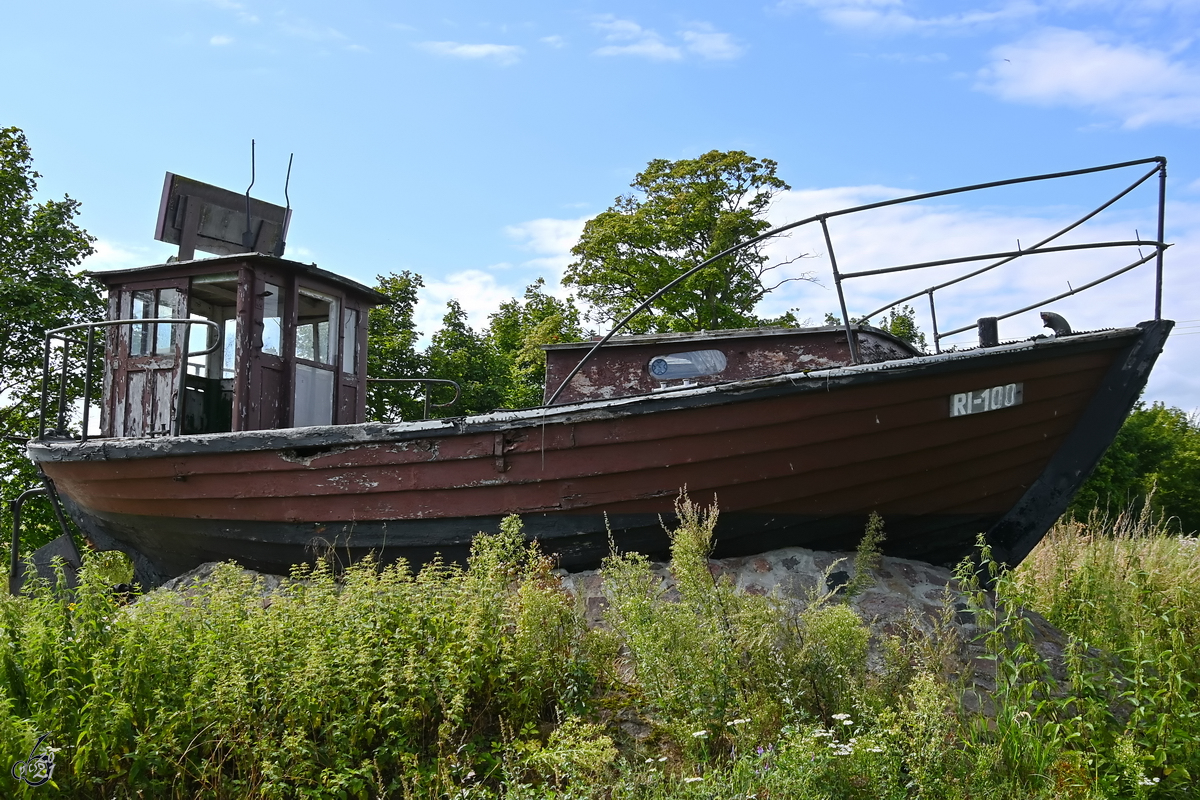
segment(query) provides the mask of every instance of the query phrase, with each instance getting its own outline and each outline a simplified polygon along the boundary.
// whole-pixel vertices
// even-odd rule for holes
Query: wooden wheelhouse
[[[368,310],[388,298],[361,284],[310,265],[253,252],[140,268],[92,274],[109,289],[108,320],[145,320],[142,324],[121,324],[108,329],[101,417],[101,437],[130,437],[197,434],[360,423],[365,417]]]

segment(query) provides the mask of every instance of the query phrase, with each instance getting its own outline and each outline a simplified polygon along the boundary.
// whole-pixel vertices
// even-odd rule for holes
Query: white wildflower
[[[695,738],[703,738],[708,736],[708,730],[699,730],[691,734]]]

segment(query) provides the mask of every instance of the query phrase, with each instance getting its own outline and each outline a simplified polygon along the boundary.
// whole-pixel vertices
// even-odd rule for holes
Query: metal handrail
[[[375,378],[367,377],[368,389],[370,384],[391,383],[419,383],[424,385],[424,419],[428,421],[430,408],[446,408],[455,405],[461,397],[461,386],[455,381],[447,379],[423,378]],[[455,394],[451,400],[445,403],[430,403],[429,384],[440,384],[454,386]]]
[[[55,338],[63,343],[61,373],[59,377],[58,403],[56,423],[53,433],[59,436],[66,436],[66,401],[69,363],[68,344],[84,345],[85,368],[81,441],[88,440],[88,426],[90,418],[90,401],[93,373],[93,354],[98,345],[95,341],[95,329],[135,325],[205,325],[215,333],[215,341],[203,350],[181,352],[176,377],[176,386],[173,395],[183,402],[183,394],[180,390],[188,361],[192,356],[206,355],[215,351],[221,344],[219,325],[213,321],[201,319],[185,319],[153,318],[111,320],[81,323],[64,326],[46,331],[39,414],[38,440],[44,438],[46,433],[47,404],[52,345]],[[179,418],[178,410],[172,407],[172,435],[176,435]],[[86,330],[86,338],[82,340],[64,335],[68,331]]]
[[[935,349],[940,352],[939,340],[970,327],[949,333],[938,333],[934,297],[936,290],[982,273],[1023,256],[1047,252],[1110,246],[1155,246],[1155,252],[1116,273],[1087,285],[1091,286],[1156,258],[1155,319],[1161,319],[1163,255],[1168,245],[1164,244],[1166,158],[1158,156],[1100,166],[976,184],[869,203],[819,214],[774,228],[723,250],[683,273],[652,294],[624,317],[584,355],[544,403],[550,406],[591,357],[633,319],[666,293],[707,266],[734,253],[791,230],[816,222],[820,222],[826,243],[852,363],[859,363],[857,344],[853,331],[854,324],[848,315],[842,283],[845,278],[947,265],[997,257],[1003,260],[941,285],[930,288],[884,306],[873,313],[879,313],[923,294],[928,294],[933,322]],[[829,219],[856,213],[957,194],[1019,184],[1077,176],[1127,168],[1144,164],[1155,164],[1154,168],[1120,193],[1074,223],[1026,250],[921,263],[855,273],[839,273],[827,223]],[[1158,229],[1155,241],[1133,241],[1052,248],[1044,246],[1102,212],[1157,173],[1159,177]],[[1041,302],[1040,306],[1074,293],[1072,292]]]
[[[1020,250],[1016,254],[989,265],[909,295],[879,308],[863,317],[869,318],[922,295],[928,294],[932,297],[931,293],[964,281],[999,267],[1033,251],[1039,251],[1045,245],[1061,237],[1103,212],[1159,172],[1163,167],[1156,162],[1156,166],[1136,181],[1095,209],[1028,248]]]

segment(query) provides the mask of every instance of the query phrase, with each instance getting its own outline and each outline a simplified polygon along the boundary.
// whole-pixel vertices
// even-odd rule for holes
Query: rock
[[[146,599],[168,593],[180,594],[188,602],[204,593],[206,584],[210,582],[217,569],[224,566],[224,562],[207,562],[186,573],[167,581],[157,588],[138,599],[143,603]],[[291,579],[284,576],[262,573],[247,569],[240,568],[241,575],[252,577],[258,585],[257,593],[261,599],[264,609],[272,604],[271,597]]]
[[[849,600],[843,597],[854,570],[855,554],[814,551],[792,547],[749,557],[711,560],[708,567],[715,580],[727,580],[746,594],[775,596],[800,611],[819,594],[830,596],[830,602],[849,602],[872,631],[868,668],[879,672],[883,667],[881,643],[886,636],[923,637],[944,660],[940,668],[961,681],[965,690],[964,702],[969,710],[992,714],[991,692],[995,690],[996,662],[987,658],[985,631],[980,628],[977,614],[948,569],[906,559],[883,557],[873,573],[874,583]],[[1061,690],[1065,692],[1067,636],[1034,612],[1020,611],[1030,641]],[[607,604],[597,570],[573,573],[559,571],[565,589],[581,599],[590,627],[604,627],[603,609]],[[675,601],[679,597],[668,564],[652,564],[664,600]],[[994,609],[994,598],[986,594],[989,612]]]

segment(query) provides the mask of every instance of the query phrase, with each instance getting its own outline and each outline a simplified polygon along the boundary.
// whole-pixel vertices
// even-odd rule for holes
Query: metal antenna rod
[[[289,154],[289,160],[285,182],[285,198],[286,206],[282,229],[281,227],[279,238],[275,246],[273,254],[277,257],[283,257],[286,244],[285,239],[289,216],[290,216],[290,197],[289,193],[290,179],[290,174],[294,157],[294,153]]]
[[[255,140],[252,138],[252,176],[250,184],[245,192],[246,202],[246,228],[243,234],[243,245],[248,251],[254,245],[251,221],[251,213],[250,206],[251,204],[250,191],[254,184],[256,179],[255,162]]]

